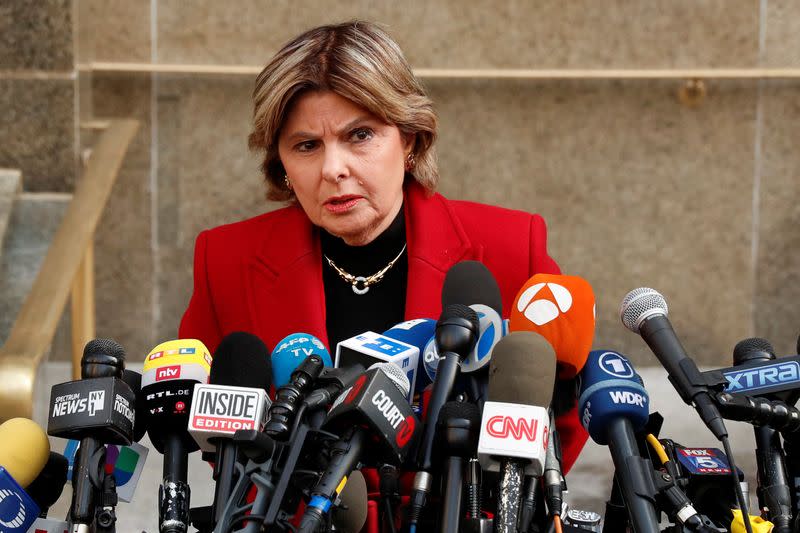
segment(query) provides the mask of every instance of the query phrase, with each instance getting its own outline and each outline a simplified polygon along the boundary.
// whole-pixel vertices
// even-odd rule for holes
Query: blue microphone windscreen
[[[649,398],[640,378],[627,358],[617,352],[608,350],[596,350],[590,352],[585,365],[580,374],[580,381],[578,407],[582,424],[596,443],[605,446],[608,442],[606,432],[607,425],[612,419],[625,418],[631,422],[634,431],[640,430],[647,423],[649,416]]]
[[[293,333],[278,342],[271,355],[273,382],[276,389],[288,383],[292,372],[310,355],[315,354],[321,357],[326,367],[333,367],[333,362],[330,353],[321,340],[314,336],[306,333]]]

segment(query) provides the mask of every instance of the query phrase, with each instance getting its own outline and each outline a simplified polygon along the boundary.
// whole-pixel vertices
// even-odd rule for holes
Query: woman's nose
[[[325,148],[322,170],[322,178],[332,183],[337,183],[349,175],[346,153],[340,148],[334,145],[330,145]]]

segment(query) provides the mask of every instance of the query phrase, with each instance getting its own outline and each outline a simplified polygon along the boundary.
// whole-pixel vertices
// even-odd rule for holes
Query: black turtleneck
[[[334,351],[337,343],[367,330],[381,333],[404,319],[408,264],[407,249],[380,282],[371,286],[366,294],[360,295],[354,293],[350,284],[344,281],[334,269],[322,258],[323,279],[326,304],[326,325],[330,350]],[[320,230],[321,252],[328,257],[341,269],[355,276],[367,277],[379,271],[398,255],[406,241],[403,207],[388,228],[369,244],[362,246],[349,246],[340,238]]]

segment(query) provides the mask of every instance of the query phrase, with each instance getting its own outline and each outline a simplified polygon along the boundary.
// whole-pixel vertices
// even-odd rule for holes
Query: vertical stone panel
[[[770,0],[766,2],[765,49],[762,54],[761,66],[777,68],[800,68],[800,4],[792,0]]]
[[[72,0],[40,0],[36,2],[27,2],[23,0],[9,0],[0,3],[0,70],[23,70],[70,71],[73,67],[73,37]]]
[[[88,14],[87,28],[92,40],[92,61],[105,62],[119,62],[148,63],[151,59],[151,27],[150,10],[151,2],[147,0],[77,0],[87,5],[84,9]]]

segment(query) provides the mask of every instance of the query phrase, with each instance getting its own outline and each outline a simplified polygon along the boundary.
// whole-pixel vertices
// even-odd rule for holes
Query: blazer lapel
[[[480,259],[482,248],[473,248],[458,218],[446,199],[437,193],[429,197],[424,188],[415,182],[407,186],[405,208],[406,232],[408,248],[408,278],[406,300],[405,319],[424,318],[437,319],[441,313],[441,291],[447,271],[457,262],[467,259]]]
[[[327,345],[325,302],[319,241],[317,232],[303,211],[298,206],[282,211],[281,217],[269,230],[248,269],[248,303],[256,332],[272,350],[282,338],[292,333],[302,332],[314,335]]]

